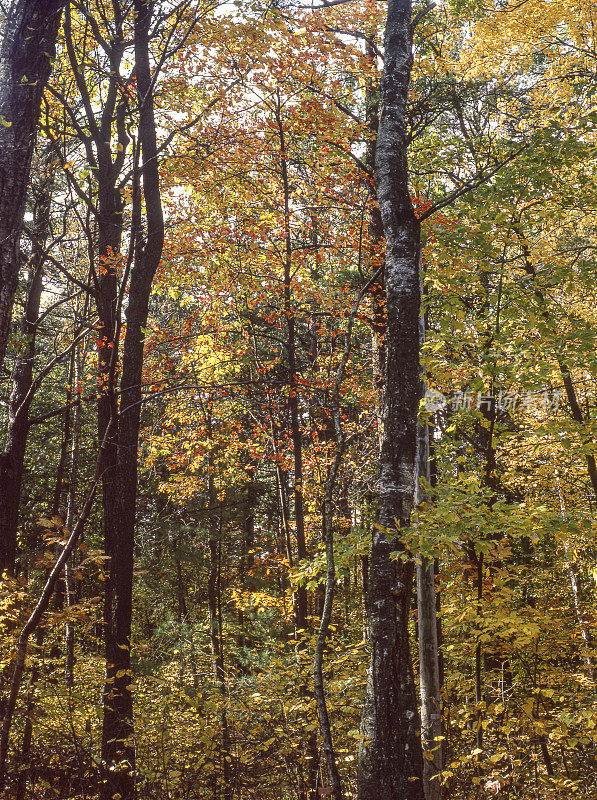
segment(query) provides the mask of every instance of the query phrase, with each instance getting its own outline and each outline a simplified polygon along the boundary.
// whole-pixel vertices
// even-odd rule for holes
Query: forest
[[[597,799],[597,288],[597,6],[584,0],[1,0],[0,13],[0,796],[9,800],[586,800]]]

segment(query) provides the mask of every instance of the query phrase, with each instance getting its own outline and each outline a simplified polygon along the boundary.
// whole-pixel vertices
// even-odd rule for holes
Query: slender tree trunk
[[[290,193],[287,163],[286,139],[278,96],[278,104],[276,108],[276,121],[278,128],[280,152],[280,170],[284,199],[285,247],[283,285],[283,303],[287,326],[287,354],[290,424],[294,464],[294,511],[298,561],[308,559],[305,534],[303,490],[302,434],[299,413],[299,400],[297,374],[296,335],[296,321],[292,301],[292,246],[290,226]],[[307,593],[305,587],[297,587],[297,628],[304,629],[307,623]]]
[[[293,448],[294,472],[294,514],[298,562],[305,560],[309,557],[306,544],[303,493],[303,476],[302,433],[299,409],[299,393],[297,376],[296,321],[292,298],[292,277],[293,255],[290,222],[290,185],[288,173],[288,154],[279,94],[275,111],[278,130],[280,154],[280,172],[284,201],[284,222],[285,246],[283,272],[283,305],[287,326],[288,403],[290,415],[290,430]],[[305,746],[306,760],[309,765],[307,786],[299,787],[299,800],[315,797],[318,766],[316,734],[309,734]],[[308,605],[307,590],[303,585],[296,588],[296,628],[303,631],[307,629]],[[306,648],[299,644],[298,655]],[[304,696],[306,687],[303,685],[300,691]]]
[[[51,71],[61,14],[66,0],[12,0],[4,24],[4,33],[0,51],[0,371],[3,365],[9,334],[12,309],[20,266],[20,238],[30,169],[42,96]]]
[[[336,579],[334,552],[333,519],[333,512],[331,492],[327,488],[322,517],[322,536],[326,553],[326,574],[324,602],[320,625],[315,647],[314,662],[314,690],[320,729],[322,736],[323,748],[333,800],[343,800],[343,792],[337,764],[337,758],[332,739],[331,728],[325,693],[323,673],[323,656],[332,613]]]
[[[33,741],[33,723],[32,719],[35,706],[34,691],[35,686],[39,677],[40,670],[39,666],[35,666],[31,672],[26,710],[26,716],[21,747],[21,752],[19,760],[20,771],[18,776],[15,800],[24,800],[26,793],[27,783],[34,773],[29,763],[31,755],[31,748]],[[36,641],[35,646],[38,653],[42,648],[45,631],[44,627],[38,627],[36,634]]]
[[[355,301],[349,318],[344,348],[331,393],[330,402],[334,433],[334,444],[333,459],[328,471],[324,492],[322,520],[322,535],[326,556],[326,574],[324,600],[314,657],[314,687],[316,704],[331,792],[332,800],[343,800],[343,793],[332,736],[323,677],[323,656],[332,614],[336,580],[334,545],[334,520],[333,505],[335,490],[346,445],[346,439],[342,421],[340,393],[352,347],[352,334],[354,323],[361,302],[377,275],[377,271],[361,290]],[[345,496],[341,502],[345,515],[349,516],[347,500]]]
[[[56,477],[53,496],[49,509],[50,518],[63,514],[60,518],[64,521],[66,514],[66,502],[65,493],[66,473],[69,455],[69,444],[71,444],[72,407],[73,381],[74,371],[75,345],[71,351],[67,375],[67,383],[64,412],[62,417],[63,427],[60,455],[56,471]]]
[[[438,651],[438,631],[436,611],[436,600],[434,560],[423,555],[418,558],[416,570],[418,626],[420,691],[421,699],[421,739],[424,750],[433,753],[432,757],[426,756],[424,760],[424,783],[426,800],[441,800],[442,791],[439,773],[443,767],[442,759],[443,749],[442,741],[441,696]],[[422,424],[419,429],[417,478],[423,477],[428,484],[430,480],[429,465],[429,433],[427,424]],[[416,505],[423,501],[424,494],[418,479],[415,491]]]
[[[79,386],[81,371],[80,357],[78,352],[75,352],[73,382],[74,389],[77,394],[77,401],[74,408],[73,417],[73,427],[71,449],[71,459],[68,496],[66,514],[66,528],[70,531],[74,522],[76,511],[76,498],[78,479],[79,457],[79,442],[82,423],[82,409]],[[67,621],[65,632],[65,681],[68,688],[72,689],[74,682],[74,661],[75,627],[72,621]],[[67,601],[69,607],[76,603],[76,593],[72,571],[72,557],[67,563],[65,569],[65,578]]]
[[[254,557],[253,553],[255,534],[255,502],[256,496],[254,480],[255,469],[251,468],[247,488],[247,506],[243,523],[243,529],[244,535],[242,540],[238,571],[239,584],[242,589],[246,589],[250,583],[247,579],[247,569],[252,570],[254,563]],[[245,648],[247,644],[244,631],[245,627],[245,617],[243,611],[239,608],[238,615],[238,619],[239,633],[237,639],[237,644],[239,648]]]
[[[565,545],[568,572],[569,574],[573,599],[577,620],[585,648],[585,661],[587,668],[588,676],[595,688],[594,675],[594,667],[592,653],[593,644],[590,630],[583,613],[582,604],[582,595],[578,572],[578,565],[575,560],[569,559],[569,547]],[[556,480],[562,521],[566,521],[567,515],[559,475],[556,471]]]
[[[69,369],[68,386],[65,412],[63,418],[63,435],[60,458],[57,470],[53,498],[49,508],[49,513],[52,518],[58,515],[64,483],[64,476],[71,425],[70,400],[71,387],[73,383],[75,348],[73,347]],[[28,765],[33,738],[33,724],[32,720],[34,704],[33,693],[40,671],[37,665],[32,671],[29,684],[29,696],[27,702],[27,716],[24,729],[20,761],[23,766]],[[28,768],[20,771],[17,786],[16,800],[24,800],[27,781],[32,771]],[[55,587],[54,601],[60,609],[64,595],[62,591],[62,579],[57,579]],[[43,627],[38,627],[36,634],[36,647],[38,651],[41,649],[46,631]],[[66,531],[71,531],[69,526]],[[65,575],[67,568],[65,564]]]
[[[107,552],[110,556],[110,573],[105,602],[106,678],[102,740],[102,761],[105,781],[102,787],[102,800],[110,800],[119,793],[121,800],[131,800],[135,795],[135,756],[132,693],[131,652],[132,597],[138,467],[138,448],[142,394],[143,349],[152,282],[161,258],[164,240],[164,225],[160,189],[153,93],[149,56],[149,33],[153,4],[144,0],[135,0],[135,58],[139,107],[139,142],[142,150],[143,186],[147,227],[145,241],[140,238],[140,202],[135,204],[132,234],[135,250],[126,315],[126,330],[123,348],[117,463],[109,482],[108,493],[114,500],[113,512],[105,507],[104,511],[109,514],[110,534],[107,538]],[[110,363],[112,376],[115,367]]]
[[[439,661],[437,603],[435,580],[435,561],[422,553],[417,560],[416,572],[420,694],[421,698],[421,739],[424,750],[424,786],[426,800],[441,800],[442,790],[439,774],[443,768],[443,754],[441,704],[441,691]],[[425,486],[431,485],[431,463],[430,426],[426,421],[418,426],[417,449],[417,459],[415,473],[415,507],[419,506],[425,499]],[[423,346],[426,337],[427,321],[426,313],[421,309],[419,324],[420,345]],[[423,400],[427,389],[426,371],[422,367],[420,395]],[[421,296],[424,290],[423,278],[421,274]]]
[[[421,699],[421,738],[424,749],[433,753],[432,758],[426,757],[424,761],[424,776],[426,800],[439,800],[442,796],[441,783],[438,776],[443,768],[442,758],[443,752],[442,736],[441,695],[438,655],[435,578],[434,561],[423,556],[417,566],[417,596],[419,639],[420,685]]]
[[[378,202],[374,179],[377,139],[379,128],[380,94],[379,85],[375,82],[367,85],[365,97],[365,108],[368,137],[366,153],[366,165],[369,171],[365,178],[370,197],[368,205],[368,222],[369,266],[370,274],[375,274],[381,267],[382,271],[379,279],[372,287],[371,295],[372,303],[372,324],[371,331],[373,388],[376,400],[377,430],[380,449],[382,444],[383,424],[383,400],[386,316],[384,279],[383,275],[384,257],[384,233],[382,217]],[[372,68],[376,63],[377,57],[373,44],[374,31],[371,31],[367,46],[367,58]]]
[[[50,165],[50,171],[34,194],[34,227],[36,238],[32,245],[33,251],[29,269],[29,278],[26,304],[20,327],[20,333],[24,343],[15,364],[8,410],[8,425],[4,451],[0,456],[0,553],[0,576],[5,569],[12,573],[14,568],[21,490],[27,441],[30,429],[29,411],[36,389],[33,376],[40,305],[43,288],[44,245],[49,235],[51,198],[53,186],[53,173]]]
[[[412,592],[413,562],[396,541],[391,531],[409,524],[413,499],[419,393],[420,229],[409,194],[407,160],[407,106],[412,60],[412,12],[410,0],[389,0],[385,36],[385,62],[382,83],[382,109],[376,146],[375,179],[386,241],[385,276],[387,320],[386,338],[385,391],[383,402],[383,429],[378,496],[378,527],[374,529],[371,552],[368,609],[372,651],[362,718],[358,768],[358,800],[424,800],[423,765],[418,704],[412,667],[408,626]],[[396,549],[404,558],[392,559]]]
[[[54,175],[50,164],[50,173],[46,176],[35,202],[34,225],[37,240],[34,244],[34,256],[32,260],[30,283],[25,312],[21,325],[21,331],[25,341],[26,354],[20,356],[15,367],[14,382],[16,405],[20,396],[22,411],[15,409],[15,415],[23,413],[27,424],[23,431],[26,445],[29,429],[27,418],[29,408],[34,395],[33,372],[41,295],[43,288],[43,274],[44,256],[42,248],[50,233],[50,209]],[[27,700],[27,709],[20,756],[20,767],[15,800],[24,800],[28,781],[33,774],[29,764],[33,739],[33,711],[35,706],[34,691],[40,672],[39,665],[32,669],[29,684],[29,694]],[[62,472],[59,465],[53,499],[50,510],[51,517],[57,513],[58,505],[56,501],[62,481]],[[20,461],[16,464],[19,477],[17,486],[20,493],[23,470],[25,450],[23,445]],[[36,634],[36,651],[42,648],[45,631],[44,627],[38,627]],[[15,538],[18,519],[18,499],[14,520],[14,532]],[[65,422],[64,437],[68,436],[68,416]]]
[[[221,706],[218,712],[221,737],[222,784],[221,793],[219,784],[215,784],[214,799],[231,800],[232,796],[232,766],[229,728],[224,704],[226,700],[226,679],[224,669],[220,614],[220,581],[221,559],[220,560],[222,528],[220,513],[220,525],[214,518],[210,522],[210,536],[209,540],[210,562],[210,569],[208,587],[208,603],[210,638],[213,674],[221,695]],[[212,509],[217,505],[217,498],[212,477],[210,476],[209,504]]]
[[[105,440],[101,444],[94,476],[79,517],[60,555],[49,574],[39,599],[27,622],[19,634],[13,672],[8,699],[6,703],[0,733],[0,791],[4,788],[7,776],[6,766],[12,723],[25,667],[29,638],[36,629],[48,607],[58,581],[68,559],[77,543],[92,509],[103,466],[103,459],[105,452]]]
[[[367,600],[369,588],[369,555],[363,555],[360,560],[361,572],[361,586],[362,590],[361,597],[361,607],[363,631],[363,641],[370,641],[370,635],[367,608]],[[364,528],[367,535],[367,538],[372,535],[372,496],[368,493],[366,497],[364,511],[365,515],[365,524]]]
[[[482,684],[482,648],[480,639],[481,635],[481,629],[480,625],[482,617],[483,579],[484,560],[482,552],[477,557],[477,576],[476,580],[477,586],[477,616],[479,628],[477,635],[477,643],[475,649],[475,700],[478,709],[476,722],[477,726],[476,737],[477,748],[482,749],[483,745],[482,713],[480,709],[480,705],[483,699]]]
[[[12,388],[8,410],[8,427],[4,450],[0,457],[0,485],[3,489],[0,493],[0,575],[4,569],[13,573],[15,559],[20,501],[26,449],[30,426],[29,421],[29,410],[34,393],[33,388],[33,369],[36,345],[35,341],[42,288],[43,267],[40,263],[33,270],[29,288],[26,311],[21,327],[22,334],[27,336],[24,353],[18,357],[13,376]]]

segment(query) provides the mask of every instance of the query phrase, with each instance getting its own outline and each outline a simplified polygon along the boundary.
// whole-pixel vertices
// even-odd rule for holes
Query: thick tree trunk
[[[118,465],[120,425],[115,384],[116,360],[116,316],[118,300],[115,266],[107,260],[107,271],[99,279],[98,310],[100,321],[98,360],[99,364],[98,433],[100,441],[105,439],[104,470],[102,474],[102,494],[104,546],[108,561],[109,576],[105,583],[103,616],[106,665],[106,677],[103,692],[102,773],[102,799],[109,800],[116,794],[120,794],[123,800],[130,800],[134,795],[134,748],[132,744],[132,699],[130,693],[130,617],[133,609],[127,607],[132,586],[132,569],[128,566],[132,555],[132,542],[127,539],[129,518],[122,518],[120,504],[128,502],[120,494],[128,494],[128,485],[121,486]],[[99,222],[99,258],[109,259],[108,252],[118,253],[120,245],[121,219],[118,215],[106,213]],[[126,578],[126,571],[130,571],[130,579]]]
[[[376,146],[375,179],[386,241],[385,275],[387,315],[385,379],[385,394],[383,400],[383,429],[378,497],[378,527],[374,531],[371,551],[368,608],[372,650],[361,727],[363,738],[359,752],[358,775],[358,800],[423,800],[423,765],[418,704],[412,667],[408,626],[412,592],[413,560],[391,557],[401,548],[391,533],[396,527],[409,525],[413,499],[419,393],[420,227],[409,196],[407,161],[407,103],[412,62],[412,16],[410,0],[390,0],[385,33],[385,62],[382,83],[382,109]]]
[[[132,613],[130,595],[132,588],[132,569],[129,565],[132,554],[132,543],[128,537],[129,518],[120,505],[130,503],[128,484],[121,485],[118,463],[120,424],[116,386],[119,301],[115,258],[120,252],[122,233],[122,212],[120,197],[115,188],[115,176],[109,150],[98,143],[98,239],[99,273],[96,296],[99,321],[98,338],[98,380],[100,393],[98,399],[98,439],[105,442],[104,469],[102,473],[102,494],[104,546],[108,561],[109,576],[105,583],[103,616],[106,665],[106,677],[103,691],[102,770],[101,798],[109,800],[118,793],[123,800],[134,798],[134,747],[132,741],[132,700],[130,692],[130,618]]]
[[[0,51],[0,370],[3,365],[9,334],[13,301],[17,286],[20,263],[20,239],[29,174],[42,95],[50,74],[60,20],[65,0],[12,0],[4,25],[4,35]]]

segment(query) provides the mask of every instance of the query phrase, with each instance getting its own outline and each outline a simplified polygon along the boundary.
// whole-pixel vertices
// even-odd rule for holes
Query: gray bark
[[[424,750],[424,787],[426,800],[441,800],[442,790],[439,774],[443,767],[442,723],[441,714],[441,687],[439,661],[437,603],[435,584],[435,565],[431,558],[421,554],[417,560],[416,572],[420,694],[421,700],[421,739]],[[425,422],[418,427],[417,450],[417,459],[415,471],[415,507],[425,501],[425,487],[431,484],[429,425]],[[425,341],[426,327],[425,313],[422,309],[419,321],[419,339],[421,348]],[[426,372],[422,367],[420,395],[424,399],[427,387]],[[423,281],[421,276],[421,294],[423,290]]]
[[[358,800],[424,800],[423,765],[418,704],[412,667],[408,626],[412,593],[413,563],[392,531],[409,524],[413,501],[419,391],[419,321],[420,299],[419,271],[420,229],[409,194],[407,160],[407,103],[412,62],[412,10],[410,0],[389,0],[385,35],[385,61],[382,82],[382,108],[376,147],[375,180],[386,242],[385,273],[387,320],[384,374],[383,427],[378,495],[378,526],[373,532],[370,565],[368,611],[372,650],[362,719],[358,769]]]
[[[421,739],[424,750],[433,753],[433,757],[425,756],[424,763],[424,784],[426,800],[441,800],[442,790],[438,774],[443,768],[442,760],[443,750],[441,739],[442,731],[441,708],[441,691],[438,654],[438,632],[436,608],[435,573],[434,563],[432,559],[423,555],[418,559],[416,570],[419,654],[419,672],[421,703]],[[423,477],[429,484],[429,437],[427,424],[420,426],[419,437],[417,478]],[[417,506],[424,499],[422,486],[418,483],[415,489]]]
[[[426,757],[424,761],[424,780],[426,800],[440,800],[442,795],[441,782],[437,776],[443,767],[442,761],[443,747],[441,741],[436,739],[442,735],[441,709],[441,695],[439,675],[438,654],[435,581],[435,573],[433,560],[423,556],[417,566],[417,596],[419,639],[420,688],[421,696],[421,737],[424,750],[433,752],[433,759]]]

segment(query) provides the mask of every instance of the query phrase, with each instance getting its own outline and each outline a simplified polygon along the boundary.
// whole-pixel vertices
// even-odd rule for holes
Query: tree
[[[410,0],[389,0],[385,33],[385,57],[381,88],[381,110],[375,160],[375,185],[382,217],[386,248],[384,264],[387,318],[385,349],[382,443],[381,447],[377,523],[372,539],[367,603],[371,644],[371,655],[361,727],[362,741],[359,752],[358,800],[421,800],[423,796],[423,766],[418,705],[412,667],[408,628],[413,576],[413,561],[396,540],[400,527],[408,526],[413,505],[414,477],[419,397],[420,229],[409,193],[407,158],[407,106],[412,62],[413,25]]]

